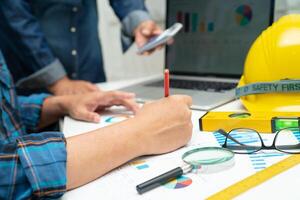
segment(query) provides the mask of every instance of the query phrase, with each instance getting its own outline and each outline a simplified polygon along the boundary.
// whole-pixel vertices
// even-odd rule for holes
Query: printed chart
[[[296,137],[299,142],[300,140],[300,132],[295,132],[294,135]]]
[[[104,121],[107,123],[115,123],[123,121],[130,118],[130,116],[128,115],[114,115],[112,116],[106,116]]]
[[[117,123],[128,119],[134,117],[133,113],[132,113],[128,111],[123,108],[120,108],[116,106],[110,110],[104,112],[100,114],[100,122],[98,123],[93,123],[84,121],[80,121],[73,119],[70,117],[65,117],[64,121],[64,125],[63,132],[66,136],[67,137],[69,137],[77,135],[81,133],[85,133],[94,130],[108,126],[112,125],[115,123]],[[67,128],[64,127],[69,127]]]
[[[182,177],[179,177],[165,184],[164,185],[165,188],[172,189],[178,189],[187,187],[191,185],[192,183],[192,179],[188,178],[190,177],[184,176],[180,176]]]
[[[139,170],[143,170],[149,168],[150,167],[146,162],[145,160],[135,160],[137,161],[133,161],[129,163],[130,165],[135,167],[135,168]]]
[[[246,156],[250,159],[252,166],[255,171],[259,171],[266,168],[275,163],[279,161],[277,160],[283,158],[287,155],[285,154],[277,151],[261,150],[259,152],[247,155],[244,156]],[[253,138],[251,135],[253,134],[241,133],[244,135],[236,136],[235,137],[235,138],[239,138],[239,141],[245,144],[250,143],[256,142],[257,138]],[[220,134],[215,132],[214,135],[219,144],[219,145],[223,145],[225,141],[225,137],[224,136]],[[264,143],[267,144],[272,143],[273,139],[272,135],[265,134],[263,138]]]

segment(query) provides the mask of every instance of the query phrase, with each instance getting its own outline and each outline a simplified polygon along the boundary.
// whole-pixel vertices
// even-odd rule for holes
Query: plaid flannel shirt
[[[62,196],[66,189],[66,155],[65,140],[63,134],[59,132],[48,132],[27,134],[30,132],[34,132],[39,122],[42,104],[44,100],[48,95],[46,94],[34,95],[27,97],[17,97],[15,91],[11,77],[1,52],[0,53],[0,95],[1,99],[0,104],[0,191],[0,199],[33,199],[40,198],[45,199],[49,198],[53,199]]]

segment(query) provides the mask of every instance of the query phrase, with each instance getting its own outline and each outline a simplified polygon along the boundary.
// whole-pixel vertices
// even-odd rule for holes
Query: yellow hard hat
[[[256,39],[248,53],[245,63],[243,75],[236,90],[236,96],[241,98],[243,105],[250,111],[279,111],[300,112],[300,15],[294,14],[292,15],[284,16],[266,30]]]

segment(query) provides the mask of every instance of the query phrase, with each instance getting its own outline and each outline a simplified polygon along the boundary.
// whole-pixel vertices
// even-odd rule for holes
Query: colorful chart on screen
[[[192,179],[189,179],[191,178],[184,176],[180,176],[182,177],[179,177],[165,184],[164,185],[165,188],[172,189],[178,189],[187,187],[192,184]]]
[[[123,121],[130,118],[130,116],[128,115],[113,115],[115,116],[110,116],[107,118],[105,120],[106,123],[115,123]]]
[[[252,9],[249,5],[243,5],[239,6],[236,10],[236,21],[240,26],[244,26],[248,25],[251,21],[253,16]]]

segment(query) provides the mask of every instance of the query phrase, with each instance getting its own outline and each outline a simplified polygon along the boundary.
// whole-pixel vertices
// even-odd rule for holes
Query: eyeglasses
[[[270,150],[277,150],[281,152],[292,154],[300,154],[300,127],[296,128],[288,128],[277,131],[271,146],[266,146],[263,139],[259,133],[255,130],[242,128],[234,129],[227,133],[227,132],[221,129],[216,132],[226,137],[224,143],[222,147],[229,149],[236,153],[241,154],[249,154],[257,152],[263,149]]]

